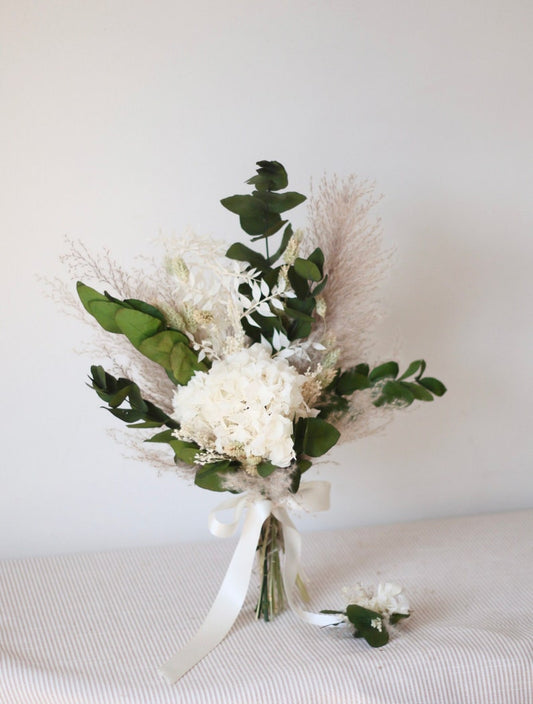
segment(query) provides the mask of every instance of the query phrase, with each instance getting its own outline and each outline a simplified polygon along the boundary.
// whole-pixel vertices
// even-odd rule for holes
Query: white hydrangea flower
[[[293,421],[301,417],[317,416],[318,411],[307,406],[301,390],[308,378],[300,374],[283,359],[272,357],[265,347],[260,344],[255,344],[219,360],[215,360],[209,372],[196,372],[187,385],[177,388],[174,398],[174,417],[181,425],[179,437],[196,442],[202,450],[211,451],[250,463],[268,460],[278,467],[288,467],[295,457],[292,437]]]
[[[349,604],[356,604],[381,614],[383,617],[389,617],[393,614],[409,615],[409,604],[401,586],[395,583],[390,583],[378,583],[377,588],[371,587],[364,587],[359,583],[351,590],[343,589],[343,591]]]

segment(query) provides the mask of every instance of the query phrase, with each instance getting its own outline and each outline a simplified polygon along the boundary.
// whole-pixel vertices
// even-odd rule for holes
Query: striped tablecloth
[[[304,565],[310,581],[314,609],[343,607],[341,588],[359,581],[369,584],[393,580],[404,585],[414,612],[386,647],[374,650],[342,629],[320,629],[300,622],[292,613],[285,613],[272,623],[255,622],[253,613],[257,584],[253,581],[243,610],[228,638],[173,687],[157,675],[157,667],[194,634],[214,599],[235,545],[235,540],[0,562],[0,703],[5,704],[167,704],[433,704],[531,704],[533,700],[533,511],[419,522],[304,535]]]

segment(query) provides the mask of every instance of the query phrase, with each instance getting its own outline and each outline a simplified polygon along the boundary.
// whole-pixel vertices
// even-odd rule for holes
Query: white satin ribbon
[[[305,622],[315,625],[324,626],[338,622],[338,616],[303,611],[293,600],[293,591],[297,576],[300,572],[301,538],[284,507],[275,505],[270,500],[261,499],[251,502],[247,495],[239,495],[220,504],[208,515],[209,532],[218,537],[229,537],[235,534],[244,510],[248,509],[239,541],[217,596],[203,624],[190,642],[159,669],[160,674],[172,685],[220,643],[230,630],[242,607],[248,588],[262,525],[271,513],[282,523],[285,547],[282,568],[282,577],[289,607]],[[329,481],[312,481],[302,485],[296,496],[303,508],[311,512],[323,511],[329,509]],[[234,508],[234,515],[231,523],[223,523],[216,516],[216,512]]]

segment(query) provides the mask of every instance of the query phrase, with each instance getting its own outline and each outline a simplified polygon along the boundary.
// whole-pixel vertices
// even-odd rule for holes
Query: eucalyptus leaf
[[[145,313],[159,319],[164,323],[167,323],[164,315],[159,309],[152,305],[140,300],[136,299],[125,299],[124,303],[128,304],[130,306],[135,309]]]
[[[231,465],[229,461],[218,461],[220,462],[209,463],[204,465],[197,470],[195,477],[195,484],[201,488],[219,492],[226,491],[225,480],[224,475],[236,471]]]
[[[321,294],[325,287],[327,283],[328,279],[328,275],[325,275],[321,282],[316,285],[313,289],[312,291],[312,295],[316,297],[317,296]]]
[[[157,421],[142,421],[137,423],[132,424],[128,424],[127,427],[133,429],[150,429],[160,427],[161,423]]]
[[[91,368],[91,373],[93,377],[93,382],[99,386],[104,388],[106,384],[106,376],[105,371],[102,366],[98,365],[92,365]]]
[[[322,274],[320,270],[317,265],[307,259],[297,258],[296,259],[293,266],[297,274],[304,279],[313,281],[317,282],[322,279]]]
[[[124,387],[117,391],[114,395],[109,398],[108,403],[109,406],[114,408],[120,406],[121,404],[128,396],[130,389],[128,386],[124,386]]]
[[[380,365],[374,368],[369,374],[369,380],[374,383],[379,380],[390,377],[395,378],[399,372],[399,368],[397,362],[391,361]]]
[[[137,310],[123,308],[116,313],[115,319],[119,328],[137,349],[144,340],[154,335],[163,328],[163,324],[160,319],[152,317],[152,316]]]
[[[117,379],[105,371],[101,366],[93,365],[91,369],[92,377],[92,387],[101,399],[105,401],[109,406],[108,410],[115,416],[137,428],[147,427],[159,427],[166,424],[169,429],[179,428],[179,424],[153,403],[142,398],[140,391],[137,385],[129,379],[123,378]],[[126,400],[128,398],[131,408],[129,409],[116,407]]]
[[[296,192],[292,192],[276,193],[268,191],[263,191],[261,192],[255,192],[252,197],[254,197],[261,201],[269,212],[281,214],[281,213],[298,206],[306,200],[305,196]]]
[[[293,235],[292,227],[289,223],[285,228],[282,237],[280,245],[278,249],[275,253],[271,255],[268,261],[268,264],[271,265],[279,259],[285,251]]]
[[[183,343],[178,343],[173,346],[170,356],[171,371],[178,384],[182,385],[186,385],[193,375],[195,371],[206,371],[207,369],[205,365],[198,361],[196,353]]]
[[[357,390],[361,390],[369,388],[371,385],[368,376],[357,372],[355,367],[342,373],[338,378],[335,385],[335,390],[337,394],[344,395],[350,395]]]
[[[291,340],[299,339],[303,339],[307,338],[310,334],[312,330],[312,322],[300,319],[297,319],[292,321],[288,327],[287,332],[287,337]]]
[[[188,442],[175,438],[168,441],[168,443],[174,451],[176,459],[180,460],[188,464],[193,465],[196,463],[196,457],[200,448],[195,442]]]
[[[128,397],[132,407],[145,413],[148,409],[148,405],[143,399],[140,392],[139,387],[135,384],[130,384],[129,389]]]
[[[309,255],[308,260],[315,264],[318,268],[321,274],[321,278],[322,278],[325,259],[322,250],[318,247]]]
[[[265,478],[271,475],[278,467],[274,465],[269,461],[264,461],[259,463],[256,468],[259,475],[260,476]]]
[[[413,394],[405,383],[393,380],[389,380],[382,387],[380,396],[374,403],[376,407],[398,403],[408,406],[413,402],[414,398]]]
[[[188,343],[187,337],[181,332],[174,330],[164,330],[153,335],[143,340],[139,345],[139,351],[148,358],[164,367],[167,371],[172,371],[171,359],[171,355],[174,345],[181,343]]]
[[[135,409],[108,408],[109,412],[121,420],[128,423],[135,423],[143,418],[143,413]]]
[[[298,420],[298,424],[303,423],[304,429],[302,444],[302,450],[303,454],[313,457],[322,456],[327,452],[336,444],[340,437],[340,432],[332,425],[326,421],[320,418],[307,418]]]
[[[248,195],[236,195],[225,198],[220,201],[225,208],[238,215],[253,216],[260,212],[264,212],[265,208],[263,204],[251,195],[247,194]]]
[[[93,300],[88,303],[88,310],[102,327],[104,329],[109,332],[116,333],[121,333],[122,331],[116,321],[116,314],[124,307],[119,303],[114,302],[107,300]]]
[[[257,171],[257,175],[252,177],[246,181],[247,184],[252,185],[259,191],[269,190],[270,191],[276,191],[287,187],[288,183],[287,173],[283,165],[276,161],[268,161],[264,160],[256,163],[260,167]]]
[[[260,211],[253,215],[240,215],[240,224],[242,229],[248,234],[252,236],[264,235],[266,233],[272,234],[274,233],[283,226],[284,222],[278,214],[266,211]]]
[[[167,429],[145,440],[145,442],[162,443],[167,443],[174,439],[175,435],[171,429]]]
[[[409,390],[412,394],[416,400],[427,402],[432,402],[434,399],[432,394],[425,388],[418,383],[412,382],[402,382]]]
[[[423,360],[415,360],[410,364],[405,372],[399,377],[399,381],[405,379],[413,375],[418,372],[420,377],[422,375],[426,367],[426,362]]]
[[[425,378],[420,378],[418,383],[420,384],[437,396],[440,397],[444,395],[447,390],[443,383],[438,380],[438,379],[430,377],[423,377]]]
[[[294,291],[299,299],[305,299],[310,296],[310,290],[309,285],[307,279],[303,276],[299,275],[294,266],[290,266],[288,270],[288,275],[289,281]]]
[[[225,256],[233,260],[248,262],[251,266],[259,269],[263,269],[268,266],[267,261],[264,256],[247,247],[241,243],[238,242],[231,245],[227,251]]]
[[[312,465],[312,461],[307,459],[299,459],[297,462],[297,467],[301,474],[305,473],[308,469],[310,469]]]
[[[80,299],[87,312],[90,312],[88,307],[88,303],[94,300],[107,300],[105,296],[94,289],[86,285],[82,281],[77,281],[76,286],[77,292]]]
[[[407,614],[394,613],[390,615],[389,621],[391,625],[395,625],[396,624],[401,620],[408,618],[410,615],[409,613]]]

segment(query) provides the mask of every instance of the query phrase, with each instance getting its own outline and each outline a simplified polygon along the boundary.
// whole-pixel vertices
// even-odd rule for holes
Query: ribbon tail
[[[307,623],[318,626],[326,626],[338,623],[339,619],[338,615],[324,614],[316,613],[303,610],[295,601],[293,596],[295,583],[300,570],[301,556],[301,538],[300,534],[294,525],[285,509],[281,507],[277,507],[272,512],[280,521],[283,527],[284,546],[284,558],[282,568],[282,575],[287,601],[292,611],[302,620]]]
[[[242,607],[247,592],[258,542],[262,525],[271,512],[271,501],[264,500],[253,503],[250,507],[246,516],[241,536],[217,596],[204,622],[196,634],[183,649],[178,652],[159,669],[159,673],[170,683],[174,683],[193,667],[224,639],[233,625]]]

